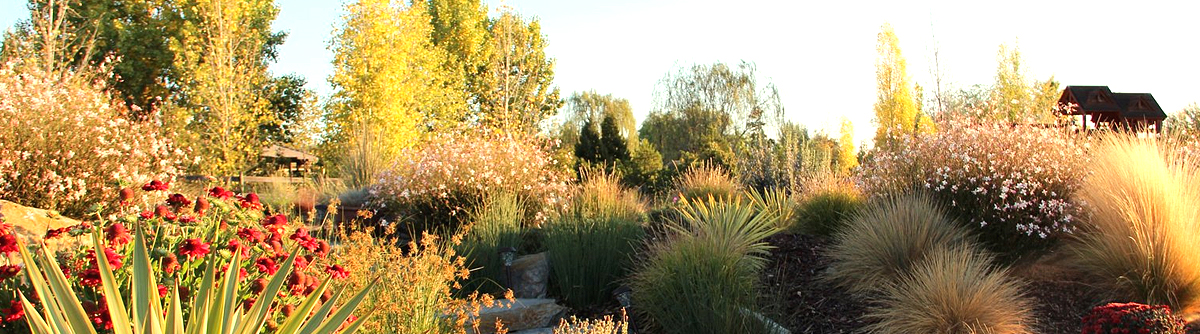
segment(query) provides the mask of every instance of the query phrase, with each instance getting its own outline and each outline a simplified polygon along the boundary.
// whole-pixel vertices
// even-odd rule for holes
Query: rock
[[[524,330],[516,332],[510,334],[554,334],[554,329],[549,327],[540,328]]]
[[[27,207],[8,201],[0,200],[0,219],[12,226],[12,233],[27,244],[34,244],[42,241],[48,230],[77,225],[80,221],[64,217],[52,211]],[[49,242],[48,245],[55,249],[79,244],[78,240],[68,237],[62,237]]]
[[[545,298],[547,293],[547,282],[549,277],[550,267],[545,252],[522,256],[514,260],[512,268],[515,284],[509,285],[513,290],[515,298],[530,298],[534,299]]]
[[[503,300],[497,302],[497,306],[482,309],[479,314],[480,334],[486,334],[495,333],[495,329],[492,325],[498,318],[509,332],[516,332],[524,330],[550,327],[566,308],[557,304],[554,299],[516,299],[512,301]]]

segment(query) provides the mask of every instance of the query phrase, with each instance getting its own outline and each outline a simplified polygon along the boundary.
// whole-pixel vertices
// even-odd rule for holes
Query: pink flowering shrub
[[[550,143],[541,138],[486,132],[469,132],[437,135],[422,146],[409,152],[379,176],[379,182],[371,187],[370,192],[373,202],[386,210],[393,209],[402,216],[425,221],[415,221],[423,227],[452,227],[464,221],[467,212],[488,194],[506,193],[515,194],[527,204],[525,223],[537,225],[545,220],[550,209],[560,205],[567,190],[567,176],[554,166]]]
[[[1086,174],[1086,142],[1065,133],[1061,129],[993,124],[944,124],[941,131],[905,139],[896,151],[877,151],[864,164],[857,179],[865,193],[875,197],[911,191],[927,191],[942,202],[960,222],[977,231],[983,241],[995,250],[1011,254],[1043,247],[1058,237],[1075,231],[1079,220],[1077,216],[1079,206],[1070,199]]]
[[[94,84],[81,79],[63,81],[33,69],[18,71],[10,63],[0,65],[0,198],[29,206],[60,211],[66,215],[79,217],[89,212],[94,204],[110,202],[116,197],[120,188],[154,179],[166,179],[176,175],[185,155],[161,131],[158,122],[129,121],[113,102],[102,84]]]
[[[1180,318],[1172,314],[1170,308],[1164,305],[1153,306],[1135,303],[1110,303],[1105,305],[1094,307],[1089,314],[1083,318],[1083,334],[1102,334],[1119,333],[1142,334],[1181,334],[1185,332],[1185,324]]]

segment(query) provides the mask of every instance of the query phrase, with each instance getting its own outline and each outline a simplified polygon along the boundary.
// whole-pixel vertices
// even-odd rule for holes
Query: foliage
[[[576,309],[599,305],[610,299],[616,282],[626,276],[636,246],[645,234],[641,223],[645,220],[645,205],[637,191],[622,187],[616,176],[590,172],[579,188],[558,213],[544,228],[547,256],[550,263],[555,264],[553,272],[554,284],[566,304]]]
[[[874,196],[902,193],[919,189],[930,193],[944,204],[951,215],[971,230],[976,230],[987,247],[1005,256],[1018,255],[1048,247],[1058,238],[1074,231],[1077,224],[1077,205],[1069,199],[1085,175],[1086,145],[1060,129],[992,124],[965,124],[951,123],[943,126],[956,130],[922,135],[899,141],[901,150],[878,150],[864,166],[859,181],[867,195]]]
[[[331,48],[334,53],[334,72],[329,80],[334,89],[328,112],[331,151],[338,152],[354,138],[354,132],[366,127],[376,136],[375,141],[386,162],[398,157],[402,150],[416,146],[428,130],[447,129],[466,117],[463,93],[457,86],[449,85],[443,64],[445,56],[433,47],[429,38],[433,29],[425,1],[408,2],[397,0],[360,0],[346,3],[342,24],[337,30]]]
[[[919,125],[931,123],[922,117],[916,96],[920,93],[910,85],[910,78],[906,71],[907,66],[900,49],[898,39],[891,25],[885,22],[877,36],[876,74],[877,78],[877,100],[874,107],[875,113],[875,121],[878,125],[875,138],[875,147],[892,148],[897,141],[906,136],[910,136],[920,131],[933,130]]]
[[[747,193],[751,203],[760,214],[765,214],[774,217],[774,224],[777,229],[781,231],[791,230],[796,225],[798,216],[801,209],[791,193],[784,189],[775,188],[760,191],[753,188]]]
[[[510,247],[515,250],[520,250],[524,230],[522,224],[526,210],[524,201],[512,193],[498,193],[487,195],[482,204],[474,209],[471,216],[472,222],[458,248],[467,260],[466,265],[475,272],[464,291],[499,292],[504,284],[511,284],[504,275],[505,264],[499,253],[501,249]]]
[[[830,188],[809,193],[803,196],[796,210],[796,224],[792,229],[805,233],[826,236],[830,236],[839,232],[847,220],[851,218],[863,204],[863,200],[860,195],[851,189],[839,188]]]
[[[1187,313],[1200,309],[1200,264],[1193,260],[1200,247],[1200,182],[1197,178],[1200,166],[1152,139],[1114,136],[1104,138],[1092,165],[1092,174],[1076,194],[1090,209],[1085,227],[1073,246],[1080,269],[1126,300],[1152,304],[1165,304]]]
[[[752,136],[744,140],[736,149],[736,167],[733,171],[740,183],[751,189],[785,188],[793,190],[803,185],[804,179],[818,175],[824,175],[840,169],[838,153],[839,143],[822,133],[811,133],[804,127],[787,121],[779,129],[779,133],[776,139],[770,139],[763,136]]]
[[[0,198],[30,206],[60,211],[69,216],[80,217],[90,212],[95,205],[109,203],[116,198],[120,188],[160,178],[169,178],[180,172],[178,168],[184,161],[184,152],[163,134],[158,122],[130,122],[113,104],[103,85],[89,82],[85,73],[63,81],[59,75],[43,72],[35,68],[15,68],[13,63],[0,64],[0,121],[0,178]]]
[[[1094,307],[1083,319],[1083,334],[1134,333],[1163,334],[1180,334],[1185,333],[1185,322],[1173,314],[1168,306],[1162,305],[1153,306],[1135,303],[1109,303],[1104,305]]]
[[[370,190],[374,201],[413,219],[418,226],[443,228],[459,226],[468,211],[481,201],[486,194],[508,192],[516,195],[526,202],[527,210],[522,223],[526,226],[536,226],[545,220],[549,211],[561,203],[566,188],[565,177],[552,167],[554,162],[550,155],[547,143],[540,138],[509,133],[494,133],[483,130],[458,134],[439,134],[429,139],[428,143],[408,152],[405,156],[380,175],[379,180]]]
[[[731,150],[733,139],[746,137],[751,134],[761,134],[766,127],[778,124],[783,114],[783,108],[778,96],[778,91],[773,84],[759,85],[755,66],[751,63],[743,62],[735,66],[720,63],[682,67],[664,76],[655,89],[654,108],[643,123],[639,136],[653,143],[663,156],[665,162],[680,161],[686,164],[722,157],[720,153]],[[730,163],[731,159],[718,159],[717,163]]]
[[[391,162],[384,151],[384,146],[380,144],[379,134],[369,126],[360,123],[343,152],[337,152],[342,156],[338,165],[339,173],[349,187],[353,189],[363,189],[378,183],[380,174],[386,170]]]
[[[710,164],[706,164],[690,168],[676,181],[676,192],[679,200],[693,201],[700,200],[710,197],[722,200],[729,200],[740,195],[740,186],[724,168]]]
[[[526,18],[510,10],[502,10],[499,17],[490,20],[489,25],[491,54],[488,59],[486,72],[481,76],[485,89],[481,91],[478,100],[480,107],[480,119],[482,123],[499,131],[518,132],[526,134],[538,133],[541,122],[554,114],[562,105],[558,88],[553,86],[553,70],[554,60],[546,55],[547,38],[542,34],[539,20]]]
[[[373,281],[362,275],[352,275],[347,281],[347,285],[353,288],[374,286],[361,307],[374,310],[374,315],[361,325],[360,331],[368,333],[466,333],[466,329],[475,329],[477,333],[481,324],[475,318],[482,307],[496,306],[495,301],[489,294],[470,294],[464,299],[453,298],[456,289],[470,277],[465,258],[455,252],[463,235],[456,235],[447,240],[425,233],[418,239],[401,245],[397,239],[376,237],[374,231],[368,229],[359,231],[339,231],[341,245],[334,253],[344,259],[346,269],[352,272],[377,272],[377,279]],[[384,235],[393,235],[392,231],[385,231]]]
[[[565,127],[570,135],[560,137],[564,145],[574,146],[579,137],[573,135],[582,131],[582,126],[589,121],[593,124],[602,124],[605,118],[611,116],[619,132],[626,140],[629,151],[634,151],[639,143],[637,129],[637,123],[628,100],[615,97],[611,94],[602,95],[593,90],[592,91],[576,92],[566,99],[564,122]]]
[[[1001,44],[997,56],[997,64],[996,81],[990,93],[991,104],[994,108],[990,118],[994,120],[1002,120],[1008,123],[1019,123],[1023,124],[1034,123],[1053,123],[1055,119],[1054,110],[1061,92],[1058,82],[1052,77],[1043,82],[1031,82],[1027,79],[1023,62],[1018,46],[1014,43],[1013,45]]]
[[[616,168],[616,174],[622,175],[622,182],[628,186],[640,188],[645,193],[654,193],[663,187],[663,179],[661,176],[663,168],[662,157],[653,145],[644,139],[639,143],[630,154],[630,159],[623,162],[619,162]]]
[[[944,247],[939,245],[928,253],[895,283],[885,285],[881,298],[877,305],[870,308],[866,317],[877,321],[867,326],[870,333],[935,333],[958,334],[993,333],[998,334],[1020,334],[1031,333],[1029,326],[1032,321],[1031,303],[1023,297],[1021,284],[1008,276],[1006,271],[993,268],[991,257],[968,245]]]
[[[283,76],[269,79],[262,87],[263,95],[267,100],[267,108],[272,117],[270,117],[273,122],[265,122],[259,126],[260,136],[265,140],[270,142],[288,144],[301,149],[311,148],[318,131],[316,122],[319,114],[317,97],[314,92],[305,88],[307,80],[296,74],[289,74]]]
[[[680,210],[685,225],[673,225],[670,229],[673,233],[668,241],[650,245],[649,258],[641,264],[631,279],[634,309],[665,333],[743,333],[762,332],[765,326],[754,314],[758,274],[765,264],[765,256],[770,248],[763,239],[778,231],[770,214],[758,214],[753,207],[740,201],[726,202],[710,198],[706,201],[687,201]]]
[[[924,196],[905,196],[880,200],[869,205],[856,213],[841,230],[834,234],[835,243],[827,253],[832,262],[825,278],[829,282],[836,284],[859,296],[864,296],[878,291],[889,283],[896,282],[937,247],[952,247],[973,243],[967,231],[953,222],[932,199]]]
[[[842,173],[848,173],[858,167],[859,163],[855,150],[855,146],[853,136],[853,125],[848,118],[843,118],[841,123],[837,149],[837,161],[838,171]]]
[[[1166,133],[1181,137],[1189,137],[1194,138],[1200,134],[1200,104],[1192,103],[1182,109],[1169,115],[1165,122]]]
[[[271,47],[272,39],[279,38],[271,30],[271,24],[279,12],[272,0],[188,0],[181,8],[181,16],[194,19],[181,34],[181,38],[170,46],[176,54],[173,70],[180,73],[179,83],[181,87],[178,98],[163,111],[169,126],[181,134],[180,140],[195,148],[204,161],[191,167],[201,172],[218,175],[235,175],[250,168],[261,151],[262,139],[258,131],[260,126],[275,121],[269,110],[261,89],[268,81],[268,63],[273,59],[262,51]]]

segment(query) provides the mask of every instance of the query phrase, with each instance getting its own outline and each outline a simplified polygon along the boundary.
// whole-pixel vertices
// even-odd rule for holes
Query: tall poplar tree
[[[877,100],[874,106],[875,116],[875,121],[877,125],[875,140],[876,147],[890,147],[902,136],[911,135],[915,132],[919,119],[919,112],[914,90],[910,83],[906,70],[906,62],[901,53],[898,39],[891,25],[885,22],[877,36],[877,52],[876,65],[877,87]]]

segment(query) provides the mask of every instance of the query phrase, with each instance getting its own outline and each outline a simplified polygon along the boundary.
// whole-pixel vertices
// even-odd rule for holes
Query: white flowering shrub
[[[995,250],[1010,254],[1044,246],[1060,236],[1074,232],[1078,223],[1077,210],[1079,206],[1070,200],[1072,193],[1077,190],[1086,174],[1086,141],[1076,139],[1062,129],[994,124],[943,124],[938,133],[922,134],[905,140],[897,151],[877,151],[864,163],[857,180],[866,193],[876,197],[911,191],[927,191],[942,202],[960,222],[977,231],[983,241]]]
[[[131,121],[124,116],[121,107],[116,107],[102,84],[80,79],[62,80],[54,75],[40,72],[36,69],[16,69],[12,63],[0,64],[0,198],[25,205],[60,211],[68,216],[79,216],[87,213],[96,204],[109,203],[117,197],[120,188],[143,184],[152,179],[169,179],[178,173],[185,156],[160,130],[160,123],[145,121]]]
[[[555,165],[549,141],[542,138],[478,131],[437,134],[421,146],[408,152],[380,175],[378,183],[370,188],[372,203],[413,220],[424,227],[451,226],[463,222],[471,208],[489,194],[509,193],[518,195],[527,205],[526,224],[536,225],[544,222],[550,209],[560,205],[567,191],[566,176]]]

